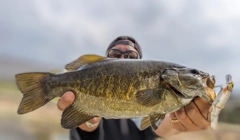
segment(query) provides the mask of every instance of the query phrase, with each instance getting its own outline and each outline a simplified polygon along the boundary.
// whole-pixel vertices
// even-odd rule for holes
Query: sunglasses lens
[[[108,57],[111,58],[120,58],[122,53],[120,51],[116,50],[112,50],[114,49],[110,50],[108,53]]]
[[[136,52],[132,51],[126,51],[128,52],[124,52],[124,58],[134,59],[138,59],[138,54]]]

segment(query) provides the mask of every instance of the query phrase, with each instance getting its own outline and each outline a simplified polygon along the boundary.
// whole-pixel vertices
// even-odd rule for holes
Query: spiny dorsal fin
[[[93,63],[108,59],[107,57],[97,55],[93,54],[88,54],[86,55],[80,56],[79,58],[66,65],[65,68],[66,70],[70,71],[79,69],[80,67],[84,65]]]

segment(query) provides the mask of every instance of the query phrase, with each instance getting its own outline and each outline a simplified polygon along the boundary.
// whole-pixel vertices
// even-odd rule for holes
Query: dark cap
[[[118,37],[114,40],[111,42],[106,51],[106,52],[113,47],[118,44],[124,44],[129,45],[135,48],[139,54],[141,60],[142,58],[142,53],[141,48],[137,41],[132,37],[128,36],[120,36]],[[123,40],[128,40],[126,41],[121,41]]]

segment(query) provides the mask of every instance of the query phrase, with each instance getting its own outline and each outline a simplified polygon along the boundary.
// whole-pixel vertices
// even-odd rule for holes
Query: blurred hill
[[[55,72],[59,72],[63,70],[64,66],[62,66],[54,64],[48,64],[35,61],[28,60],[20,58],[8,56],[0,55],[0,81],[7,81],[12,82],[14,79],[15,74],[25,72],[49,72],[47,71]]]

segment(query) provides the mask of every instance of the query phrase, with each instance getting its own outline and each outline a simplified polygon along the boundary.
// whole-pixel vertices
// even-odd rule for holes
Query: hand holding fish
[[[161,135],[163,137],[171,136],[171,135],[180,133],[181,132],[188,132],[192,131],[205,130],[209,128],[211,123],[208,119],[210,117],[210,113],[208,113],[208,111],[211,106],[210,104],[203,99],[199,97],[198,97],[195,99],[186,106],[185,107],[180,109],[177,111],[166,115],[163,121],[159,127],[156,133]]]
[[[198,97],[195,99],[186,106],[173,113],[170,114],[171,121],[172,120],[178,120],[178,122],[173,122],[172,124],[174,128],[182,132],[189,131],[203,130],[208,128],[210,125],[210,120],[207,120],[210,117],[210,113],[207,112],[211,106],[210,104],[203,99],[199,97]],[[209,115],[209,117],[208,118],[208,113]]]
[[[59,110],[63,111],[69,106],[72,104],[75,98],[75,97],[74,93],[73,93],[69,91],[70,92],[66,92],[59,100],[57,104]],[[99,125],[101,118],[102,117],[94,117],[94,118],[79,126],[79,128],[87,132],[91,132],[97,129]],[[87,122],[88,123],[89,123],[93,125],[92,127],[88,126]]]

